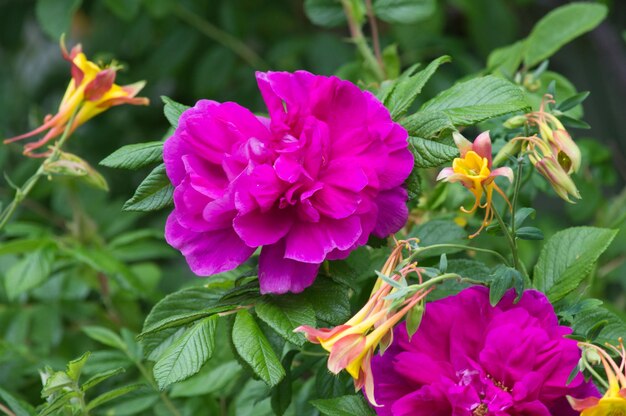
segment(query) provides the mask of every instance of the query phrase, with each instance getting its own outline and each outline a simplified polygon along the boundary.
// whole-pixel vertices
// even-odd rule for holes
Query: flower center
[[[497,387],[506,392],[511,392],[512,389],[508,387],[502,382],[495,379],[490,375],[488,373],[486,377]]]
[[[475,416],[483,416],[487,415],[488,409],[487,405],[483,403],[473,410],[472,415]]]

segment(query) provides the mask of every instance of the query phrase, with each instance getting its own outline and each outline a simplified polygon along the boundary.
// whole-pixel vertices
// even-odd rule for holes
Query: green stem
[[[348,23],[352,40],[355,44],[359,52],[363,58],[366,64],[374,73],[378,80],[382,82],[385,78],[385,73],[369,46],[361,29],[361,25],[358,21],[351,3],[351,0],[341,0]]]
[[[513,259],[513,265],[515,269],[523,273],[525,272],[520,268],[515,238],[507,227],[498,211],[494,206],[493,211],[496,218],[509,244],[511,251]]]
[[[446,273],[428,280],[420,284],[411,285],[407,287],[409,294],[406,298],[417,292],[428,288],[434,285],[450,279],[462,279],[462,276],[455,273]]]
[[[507,259],[501,254],[493,250],[483,248],[473,247],[468,246],[459,244],[437,244],[429,246],[422,247],[415,249],[407,259],[407,264],[420,254],[427,250],[441,248],[455,248],[480,252],[488,253],[498,257],[506,264],[508,265]]]
[[[606,382],[593,368],[586,360],[583,360],[584,364],[586,368],[596,379],[601,384],[608,390],[609,386]]]
[[[220,29],[206,20],[186,8],[179,2],[174,2],[175,4],[173,11],[181,20],[193,27],[206,36],[219,43],[225,47],[231,50],[238,55],[252,67],[260,69],[268,69],[269,65],[255,52],[244,43],[232,35]]]
[[[523,165],[523,158],[518,157],[517,162],[518,162],[517,169],[517,173],[514,179],[515,180],[514,191],[512,199],[512,205],[511,226],[511,231],[514,236],[516,235],[515,212],[516,214],[517,203],[522,181]]]
[[[54,146],[51,155],[46,158],[35,173],[29,178],[21,188],[17,189],[14,198],[10,204],[0,215],[0,229],[1,231],[8,222],[21,202],[27,197],[38,182],[41,177],[45,176],[44,167],[46,164],[58,160],[60,154],[60,150],[71,134],[73,122],[81,106],[77,106],[69,119],[61,137]]]

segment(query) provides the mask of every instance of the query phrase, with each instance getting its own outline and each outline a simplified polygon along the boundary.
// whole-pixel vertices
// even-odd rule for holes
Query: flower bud
[[[517,115],[512,117],[511,117],[504,122],[503,125],[505,128],[512,129],[518,128],[523,126],[527,121],[527,119],[525,115]]]
[[[569,196],[579,199],[581,198],[580,194],[575,184],[567,173],[556,160],[553,155],[549,157],[545,157],[539,160],[531,160],[540,174],[542,174],[548,181],[559,196],[567,202],[573,203]]]

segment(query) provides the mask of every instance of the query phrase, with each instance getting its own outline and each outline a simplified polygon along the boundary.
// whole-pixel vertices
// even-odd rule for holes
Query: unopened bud
[[[567,202],[574,203],[569,197],[570,195],[580,200],[580,194],[576,186],[571,178],[567,173],[555,159],[554,156],[549,156],[537,161],[535,164],[536,169],[546,178],[553,188],[556,193]]]
[[[503,164],[508,158],[515,155],[519,153],[522,145],[522,141],[516,140],[514,141],[510,141],[505,144],[498,152],[493,160],[493,166],[499,166]]]
[[[73,154],[65,152],[60,152],[60,156],[57,160],[53,161],[44,162],[43,167],[43,172],[48,175],[80,177],[83,181],[92,186],[103,190],[108,191],[108,185],[104,177],[85,161],[79,157]]]
[[[527,119],[525,115],[517,115],[512,117],[511,117],[504,122],[503,125],[505,128],[512,129],[518,128],[523,126],[527,121]]]

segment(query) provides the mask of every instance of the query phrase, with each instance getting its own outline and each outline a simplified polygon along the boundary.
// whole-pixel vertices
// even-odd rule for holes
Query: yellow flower
[[[40,157],[47,156],[49,152],[35,154],[33,151],[43,146],[48,142],[63,133],[72,116],[76,112],[71,128],[70,133],[90,119],[111,107],[123,104],[142,105],[149,105],[149,99],[136,96],[146,83],[142,81],[125,86],[115,85],[116,72],[119,68],[114,65],[107,67],[102,67],[88,60],[83,52],[80,44],[75,46],[68,54],[62,37],[61,46],[63,57],[71,63],[71,74],[72,78],[67,88],[58,110],[57,114],[46,116],[41,126],[27,133],[5,140],[4,143],[9,143],[27,138],[48,131],[42,139],[24,146],[24,154],[33,157]]]
[[[330,372],[337,374],[344,369],[353,377],[356,390],[364,389],[367,396],[374,405],[373,378],[370,365],[375,349],[380,346],[381,354],[392,341],[393,333],[393,328],[403,317],[429,293],[432,289],[419,290],[407,298],[399,301],[385,299],[396,290],[390,284],[379,278],[374,286],[369,300],[361,310],[344,324],[333,328],[324,328],[318,329],[307,326],[297,327],[295,331],[304,333],[309,341],[320,345],[330,353],[327,365]],[[415,264],[410,264],[398,272],[395,272],[396,267],[402,259],[402,250],[408,242],[399,242],[380,272],[397,281],[412,273],[416,273],[421,281],[421,275]]]
[[[580,199],[580,194],[570,176],[579,170],[581,165],[581,152],[561,122],[552,114],[545,110],[546,103],[554,102],[552,95],[546,94],[538,111],[530,113],[526,115],[528,123],[537,127],[539,131],[539,136],[521,137],[513,139],[513,141],[522,141],[524,145],[523,149],[529,152],[529,159],[541,175],[545,177],[559,196],[568,202],[572,202],[570,196]]]
[[[493,180],[498,176],[503,176],[513,182],[513,171],[507,167],[502,167],[492,170],[492,147],[489,132],[484,132],[477,137],[473,143],[464,138],[461,134],[455,132],[453,136],[462,157],[454,159],[452,167],[444,168],[439,174],[436,180],[442,180],[448,182],[459,182],[471,192],[475,198],[474,205],[469,209],[461,207],[462,212],[473,213],[480,207],[485,209],[485,215],[480,228],[470,238],[477,236],[483,228],[490,224],[494,217],[493,198],[493,190],[497,192],[509,203],[508,199],[504,193]],[[484,194],[485,203],[481,203]]]
[[[590,397],[583,399],[578,399],[568,396],[568,399],[573,409],[577,411],[581,411],[581,416],[626,416],[626,352],[624,348],[623,340],[620,337],[618,347],[606,344],[617,352],[621,359],[621,363],[619,366],[608,353],[602,349],[592,344],[584,343],[579,343],[587,351],[596,352],[599,356],[607,375],[608,389],[602,398]]]

